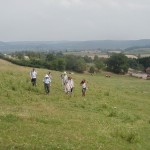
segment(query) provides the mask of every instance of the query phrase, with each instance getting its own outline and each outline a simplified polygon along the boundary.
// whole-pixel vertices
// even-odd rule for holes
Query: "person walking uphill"
[[[72,78],[73,77],[68,77],[68,82],[70,89],[70,94],[72,94],[74,86],[74,82]]]
[[[70,95],[70,97],[73,91],[74,85],[74,83],[71,77],[68,77],[68,80],[66,82],[65,87],[66,85],[66,89],[65,93]]]
[[[33,68],[30,73],[31,81],[32,85],[35,86],[36,86],[36,83],[37,73],[34,68]]]
[[[85,95],[87,89],[87,85],[85,80],[82,80],[80,84],[81,86],[82,84],[82,96],[86,96]]]
[[[66,84],[68,83],[68,77],[66,72],[64,72],[63,77],[63,84],[65,93],[67,93],[67,88]]]
[[[51,80],[49,76],[49,75],[46,74],[43,80],[44,84],[44,88],[47,95],[48,94],[50,93],[50,88],[51,84],[50,86]]]

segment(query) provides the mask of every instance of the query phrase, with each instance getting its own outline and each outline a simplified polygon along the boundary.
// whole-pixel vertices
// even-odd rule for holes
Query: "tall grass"
[[[43,150],[47,149],[84,150],[98,149],[105,150],[148,150],[150,146],[149,142],[150,138],[150,120],[149,116],[150,112],[150,99],[149,101],[150,94],[149,81],[123,76],[114,75],[110,78],[105,78],[103,73],[92,76],[87,74],[76,74],[72,75],[75,83],[75,88],[72,96],[70,97],[63,92],[61,85],[60,75],[61,73],[56,71],[52,71],[53,78],[50,95],[45,94],[43,83],[43,78],[47,70],[43,69],[37,69],[38,74],[37,81],[37,87],[32,87],[29,76],[29,72],[32,68],[17,66],[2,60],[0,60],[0,149],[27,149],[36,149]],[[87,80],[88,84],[88,89],[85,97],[82,97],[80,82],[83,78]]]

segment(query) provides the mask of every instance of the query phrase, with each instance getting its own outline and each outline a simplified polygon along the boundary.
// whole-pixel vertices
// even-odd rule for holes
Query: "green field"
[[[118,50],[119,51],[115,50],[117,51],[107,51],[109,52],[109,56],[107,52],[95,51],[78,51],[64,52],[64,55],[68,55],[83,56],[81,57],[87,56],[92,58],[93,60],[95,55],[96,55],[101,58],[109,58],[110,54],[115,53],[120,53],[122,52]],[[150,48],[137,48],[139,49],[135,49],[127,51],[122,51],[125,55],[132,55],[138,57],[138,56],[143,57],[149,57],[150,55]]]
[[[142,54],[140,55],[149,54],[150,56],[150,48],[134,48],[136,49],[129,50],[124,53],[131,54],[136,54],[134,55]]]
[[[150,148],[150,80],[144,80],[126,76],[112,75],[111,78],[106,78],[103,73],[92,76],[88,74],[72,74],[75,84],[74,94],[70,97],[63,92],[61,85],[60,75],[61,73],[56,71],[52,71],[53,78],[50,95],[45,94],[42,81],[44,76],[48,70],[42,69],[37,69],[38,74],[37,83],[37,87],[32,87],[30,82],[29,73],[32,68],[18,66],[2,60],[0,60],[0,150],[34,150],[55,150],[59,149],[66,150],[149,150]],[[79,83],[84,77],[88,82],[88,89],[85,98],[81,96],[81,87]]]

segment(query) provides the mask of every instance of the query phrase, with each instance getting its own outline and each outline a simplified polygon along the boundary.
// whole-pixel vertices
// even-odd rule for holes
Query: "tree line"
[[[80,56],[70,55],[65,55],[61,52],[53,53],[55,52],[50,53],[42,52],[33,52],[25,51],[23,52],[19,52],[11,53],[11,58],[6,57],[2,54],[0,54],[0,58],[4,59],[18,65],[33,67],[40,68],[46,68],[52,70],[62,71],[67,70],[82,73],[85,71],[89,71],[91,73],[97,72],[101,70],[109,71],[118,74],[123,74],[127,73],[128,69],[130,68],[143,71],[148,67],[150,67],[150,57],[139,58],[137,59],[131,58],[127,58],[124,54],[120,53],[119,54],[115,53],[112,53],[109,58],[99,58],[96,54],[93,60],[90,56],[83,56],[85,57]],[[29,59],[26,59],[25,56],[28,56]]]

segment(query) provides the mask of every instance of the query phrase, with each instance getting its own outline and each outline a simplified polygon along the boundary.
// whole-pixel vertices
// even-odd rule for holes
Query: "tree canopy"
[[[121,53],[117,54],[115,53],[111,55],[107,62],[107,69],[112,72],[119,74],[125,74],[128,70],[129,67],[128,62],[128,58],[123,54]]]

